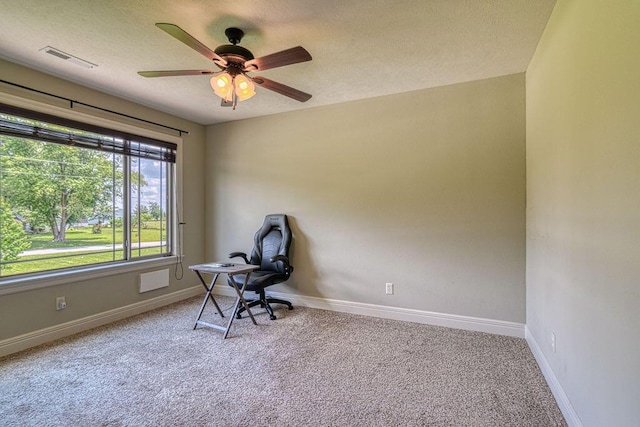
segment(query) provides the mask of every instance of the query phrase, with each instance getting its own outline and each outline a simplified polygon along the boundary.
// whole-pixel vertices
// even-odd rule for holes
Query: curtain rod
[[[98,110],[123,117],[172,130],[178,132],[180,137],[183,134],[189,135],[188,131],[168,126],[155,122],[139,118],[129,115],[100,107],[74,100],[64,97],[39,90],[18,84],[0,79],[0,82],[23,89],[69,102],[70,107],[72,110],[75,104],[80,105]]]

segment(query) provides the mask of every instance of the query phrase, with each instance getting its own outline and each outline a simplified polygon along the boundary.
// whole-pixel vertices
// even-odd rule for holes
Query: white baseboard
[[[174,303],[203,293],[202,285],[192,287],[111,310],[68,322],[7,339],[0,342],[0,357],[10,354],[54,340],[129,317],[166,305]]]
[[[321,298],[273,292],[269,292],[269,296],[287,300],[296,305],[333,311],[377,317],[445,327],[503,335],[521,338],[525,338],[525,325],[520,323],[473,317],[386,306],[371,304]],[[230,287],[223,286],[214,288],[214,294],[230,296],[235,296],[235,291]]]
[[[274,297],[288,300],[297,305],[328,310],[418,323],[525,338],[525,325],[519,323],[425,311],[338,300],[279,293],[269,293]],[[111,310],[0,341],[0,357],[57,339],[132,316],[169,304],[204,293],[200,285],[179,291]],[[235,296],[235,292],[229,287],[216,287],[213,292],[220,295]]]
[[[571,427],[582,427],[583,425],[579,417],[573,407],[569,399],[558,380],[535,338],[531,333],[527,327],[525,327],[525,337],[530,348],[546,380],[567,423]]]

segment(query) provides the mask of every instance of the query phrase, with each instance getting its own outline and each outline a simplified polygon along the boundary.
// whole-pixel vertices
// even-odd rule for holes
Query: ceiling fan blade
[[[222,67],[226,66],[227,62],[221,57],[185,31],[176,25],[167,23],[155,23],[156,26],[175,38],[198,52],[218,65]]]
[[[256,76],[251,79],[256,84],[262,87],[273,91],[296,100],[302,102],[306,102],[313,96],[301,91],[277,82],[261,77]]]
[[[254,59],[244,62],[244,71],[261,71],[269,69],[312,60],[312,58],[308,51],[299,46],[292,48]]]
[[[207,75],[219,73],[221,71],[205,70],[170,70],[166,71],[141,71],[137,73],[144,77],[158,77],[179,76],[202,75]]]

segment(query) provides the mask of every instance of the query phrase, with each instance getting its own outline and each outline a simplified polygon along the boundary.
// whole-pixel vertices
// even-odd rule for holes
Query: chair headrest
[[[263,227],[268,224],[270,228],[277,227],[282,228],[280,229],[288,228],[288,220],[286,214],[272,214],[266,216],[263,225]]]
[[[290,231],[286,214],[270,214],[265,217],[262,227],[256,233],[255,238],[256,242],[261,239],[265,236],[273,229],[279,229],[282,234],[285,241],[290,240]]]
[[[271,266],[270,257],[276,255],[281,255],[288,256],[289,249],[292,238],[292,234],[288,222],[288,217],[284,214],[272,214],[265,217],[262,227],[254,234],[254,246],[251,257],[251,263],[262,266],[266,271],[267,266]],[[263,240],[275,229],[280,231],[281,239],[277,243],[271,239],[265,247]],[[280,263],[276,263],[278,271],[283,268]],[[262,251],[266,248],[269,248],[268,256]]]

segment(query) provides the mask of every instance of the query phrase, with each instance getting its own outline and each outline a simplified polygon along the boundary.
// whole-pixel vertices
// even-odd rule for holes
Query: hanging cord
[[[177,280],[181,280],[184,276],[183,258],[182,250],[183,252],[182,243],[182,226],[186,225],[186,223],[180,221],[180,215],[176,200],[176,213],[178,221],[177,240],[177,250],[176,263],[175,267],[174,276]]]

